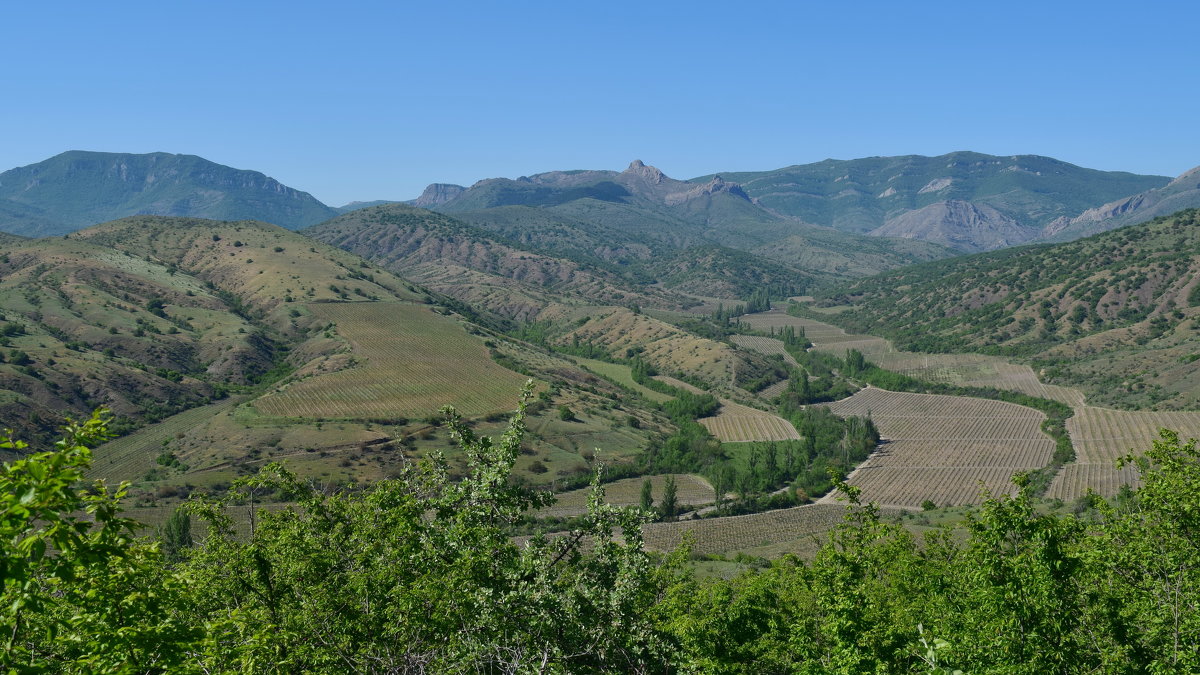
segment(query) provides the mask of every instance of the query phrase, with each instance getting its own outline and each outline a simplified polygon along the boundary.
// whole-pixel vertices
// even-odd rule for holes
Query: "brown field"
[[[750,515],[649,524],[643,527],[646,549],[668,551],[675,549],[689,533],[693,538],[692,552],[699,554],[725,554],[747,549],[794,541],[798,545],[823,540],[825,534],[843,520],[847,510],[844,505],[834,504],[813,504]]]
[[[696,420],[714,436],[724,442],[770,441],[799,439],[800,435],[791,423],[776,415],[721,399],[721,407],[716,416]]]
[[[526,378],[494,363],[479,339],[467,333],[459,324],[420,305],[397,303],[327,303],[308,306],[318,319],[335,323],[339,334],[351,344],[354,356],[365,362],[348,369],[302,379],[254,401],[253,407],[264,415],[285,418],[338,418],[349,419],[426,416],[443,405],[452,404],[464,415],[473,416],[515,409],[518,391]]]
[[[1056,478],[1047,496],[1067,500],[1083,496],[1089,488],[1104,496],[1113,496],[1123,483],[1135,487],[1139,484],[1136,471],[1132,466],[1119,470],[1115,467],[1115,459],[1130,453],[1139,454],[1150,448],[1160,429],[1165,428],[1177,431],[1183,439],[1200,436],[1200,412],[1180,412],[1124,411],[1085,406],[1076,409],[1076,415],[1066,422],[1076,453],[1076,462],[1065,467]]]
[[[674,474],[677,486],[677,498],[680,505],[687,506],[698,506],[715,502],[714,488],[703,477],[691,474]],[[587,501],[591,491],[590,487],[557,494],[557,503],[538,512],[539,516],[569,517],[587,513]],[[618,506],[635,506],[639,504],[644,477],[637,477],[612,482],[604,485],[606,503]],[[652,483],[652,493],[656,506],[662,497],[666,475],[649,476]]]
[[[868,358],[882,368],[928,381],[967,387],[989,387],[1020,392],[1029,395],[1058,401],[1071,406],[1083,405],[1083,394],[1075,389],[1042,383],[1032,369],[1026,365],[1014,364],[997,357],[977,354],[926,354],[898,351],[871,354]]]
[[[901,507],[919,507],[927,498],[939,506],[979,503],[983,488],[995,494],[1012,494],[1015,489],[1009,478],[1018,471],[1040,468],[1049,462],[1055,444],[1038,428],[1045,415],[1030,408],[992,400],[887,391],[871,387],[827,406],[839,416],[871,416],[886,442],[849,475],[848,482],[863,488],[863,500]]]

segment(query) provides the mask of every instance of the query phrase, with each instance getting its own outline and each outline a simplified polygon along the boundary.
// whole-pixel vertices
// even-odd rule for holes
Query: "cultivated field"
[[[776,415],[721,399],[721,407],[716,416],[696,420],[714,436],[723,442],[737,442],[791,440],[799,439],[800,435],[791,423]]]
[[[715,501],[714,489],[702,476],[689,474],[675,474],[678,503],[682,506],[695,506],[709,504]],[[635,506],[640,504],[641,489],[645,478],[637,477],[612,482],[604,485],[606,503],[618,506]],[[552,506],[538,512],[538,516],[548,516],[565,517],[587,513],[587,501],[592,489],[584,488],[556,495],[558,502]],[[659,504],[664,492],[665,475],[649,476],[652,483],[652,494],[655,506]]]
[[[290,418],[358,418],[421,417],[435,412],[441,405],[452,404],[464,415],[473,416],[514,409],[523,377],[492,362],[483,344],[454,321],[436,314],[424,306],[398,303],[322,303],[308,306],[318,319],[335,323],[339,334],[351,344],[354,354],[363,363],[342,371],[302,379],[255,401],[252,405],[263,415]]]
[[[1015,489],[1010,480],[1014,472],[1039,468],[1049,463],[1055,444],[1038,428],[1045,415],[1036,410],[1004,402],[982,399],[886,391],[869,387],[844,400],[827,405],[835,413],[842,416],[870,416],[886,442],[851,473],[848,482],[863,489],[862,499],[886,505],[915,508],[929,499],[939,506],[979,503],[982,488],[996,494],[1012,494]]]
[[[926,354],[898,351],[871,354],[867,357],[882,368],[923,380],[967,387],[976,386],[1015,391],[1042,398],[1058,401],[1074,407],[1083,404],[1083,394],[1075,389],[1042,383],[1032,369],[1026,365],[1014,364],[997,357],[977,354]]]
[[[817,541],[823,540],[825,534],[843,520],[847,510],[843,504],[813,504],[750,515],[649,524],[643,527],[646,549],[668,551],[675,549],[689,533],[693,538],[693,552],[699,554],[725,554],[747,549],[785,542],[809,543],[814,549]]]
[[[843,353],[848,349],[857,349],[867,355],[894,351],[894,347],[885,339],[872,336],[847,334],[844,330],[832,325],[811,319],[791,316],[779,308],[763,312],[744,315],[738,319],[757,330],[778,332],[788,326],[798,329],[803,329],[808,340],[813,343],[815,348],[837,353]]]
[[[230,398],[213,404],[192,409],[175,415],[123,437],[99,446],[94,450],[92,466],[87,473],[89,478],[105,478],[112,484],[124,480],[136,481],[157,466],[156,459],[163,451],[163,441],[169,441],[179,434],[183,434],[214,417],[233,408],[241,399]]]
[[[899,351],[886,339],[871,336],[846,334],[841,328],[816,320],[791,316],[779,310],[742,316],[741,320],[760,330],[781,330],[785,325],[803,329],[814,349],[843,355],[847,349],[859,349],[870,361],[883,368],[923,380],[961,386],[975,386],[1011,390],[1076,406],[1083,405],[1083,394],[1075,389],[1042,383],[1030,366],[1014,364],[997,357],[977,354],[928,354]],[[736,340],[764,340],[770,338],[749,338],[740,335]]]
[[[768,355],[781,355],[785,362],[794,367],[800,366],[786,350],[782,341],[778,339],[758,336],[734,335],[729,338],[736,344],[742,347]]]
[[[681,389],[692,393],[699,394],[706,393],[701,389],[684,381],[668,376],[658,375],[653,378],[678,389]]]
[[[1067,500],[1081,497],[1090,488],[1105,496],[1113,496],[1124,483],[1135,487],[1139,484],[1136,471],[1132,466],[1119,470],[1115,466],[1116,459],[1127,454],[1140,454],[1150,447],[1162,428],[1177,431],[1183,439],[1200,437],[1200,412],[1179,412],[1124,411],[1085,406],[1077,409],[1075,415],[1066,422],[1076,453],[1076,462],[1065,467],[1056,478],[1047,496]]]

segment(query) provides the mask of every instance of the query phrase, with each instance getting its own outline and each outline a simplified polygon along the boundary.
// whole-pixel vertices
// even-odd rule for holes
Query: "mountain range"
[[[623,171],[593,170],[554,171],[511,179],[488,178],[468,187],[435,182],[409,204],[455,215],[465,222],[504,229],[511,235],[529,225],[536,230],[587,232],[597,244],[576,252],[619,264],[625,255],[643,255],[647,248],[682,250],[699,245],[718,245],[768,256],[787,264],[838,256],[848,250],[875,250],[883,257],[866,272],[957,253],[996,249],[1041,240],[1063,241],[1200,204],[1197,170],[1176,178],[1098,171],[1035,155],[995,156],[970,152],[957,152],[935,157],[911,156],[833,160],[756,172],[724,172],[681,181],[637,160]],[[110,153],[70,151],[41,162],[0,173],[0,230],[30,236],[58,235],[117,218],[145,214],[210,218],[221,220],[255,219],[298,230],[358,209],[392,202],[361,201],[334,208],[258,172],[233,169],[192,155]],[[859,274],[852,260],[827,261],[822,272]],[[545,243],[540,233],[525,244]],[[878,238],[883,243],[865,244],[864,236]],[[813,247],[822,255],[803,255]]]

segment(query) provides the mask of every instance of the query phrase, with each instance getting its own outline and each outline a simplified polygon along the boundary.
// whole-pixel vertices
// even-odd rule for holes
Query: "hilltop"
[[[1195,331],[1200,318],[1200,210],[1193,209],[1064,244],[1029,246],[918,265],[845,285],[820,294],[821,304],[843,307],[827,318],[852,330],[890,336],[900,347],[926,351],[974,351],[1022,357],[1039,368],[1045,381],[1080,387],[1097,403],[1135,407],[1189,408],[1200,405],[1200,339]]]
[[[295,229],[337,216],[338,211],[319,202],[309,194],[283,185],[261,173],[224,166],[196,156],[164,153],[141,154],[69,151],[38,163],[0,172],[0,230],[35,237],[65,234],[94,224],[134,215],[184,216],[223,220],[255,219]]]

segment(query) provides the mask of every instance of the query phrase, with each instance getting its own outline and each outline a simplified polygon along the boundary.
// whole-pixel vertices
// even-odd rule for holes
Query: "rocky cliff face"
[[[874,236],[921,239],[938,243],[963,252],[977,252],[1021,244],[1033,239],[1039,232],[1037,228],[1023,225],[992,207],[958,200],[947,200],[902,213],[887,220],[884,225],[870,232]]]
[[[427,186],[421,195],[412,202],[413,205],[422,208],[432,208],[448,202],[466,191],[465,187],[459,185],[451,184],[434,183]]]
[[[1200,166],[1181,174],[1164,187],[1149,190],[1087,210],[1074,218],[1061,217],[1048,224],[1039,238],[1049,241],[1064,241],[1089,235],[1148,220],[1184,209],[1200,206]]]
[[[752,201],[740,185],[726,181],[720,176],[716,176],[707,183],[694,187],[688,190],[667,195],[664,199],[665,204],[674,205],[700,198],[725,193],[747,201]]]

